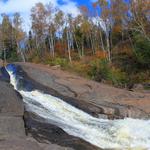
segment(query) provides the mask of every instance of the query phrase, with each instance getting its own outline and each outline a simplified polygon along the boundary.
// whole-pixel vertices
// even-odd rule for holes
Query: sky
[[[30,11],[31,9],[36,3],[41,2],[44,4],[51,3],[55,6],[62,10],[65,13],[70,13],[74,15],[75,16],[79,14],[80,13],[78,7],[82,5],[86,5],[86,6],[90,7],[92,1],[93,2],[96,0],[0,0],[0,14],[5,13],[11,16],[11,14],[16,13],[14,12],[19,12],[21,15],[23,19],[23,25],[25,29],[25,30],[29,28],[30,28]],[[0,23],[2,19],[0,16]]]

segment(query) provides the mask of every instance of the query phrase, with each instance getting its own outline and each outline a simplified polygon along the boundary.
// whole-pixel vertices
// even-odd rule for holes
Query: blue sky
[[[91,2],[96,1],[94,0],[0,0],[0,13],[12,13],[16,11],[20,11],[18,12],[23,13],[29,11],[35,4],[36,3],[41,2],[45,4],[50,2],[51,3],[55,6],[59,7],[61,9],[65,11],[63,12],[67,12],[69,11],[70,13],[74,13],[75,15],[79,12],[77,12],[77,8],[78,6],[85,5],[89,7],[91,6]]]
[[[91,6],[91,2],[94,2],[94,0],[89,1],[91,0],[77,0],[75,1],[79,4],[77,5],[85,5],[89,7]]]

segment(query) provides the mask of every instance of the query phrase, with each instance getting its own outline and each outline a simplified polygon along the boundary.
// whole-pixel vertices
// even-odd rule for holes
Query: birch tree
[[[45,44],[47,24],[47,12],[45,7],[42,3],[38,3],[32,8],[31,13],[32,28],[35,38],[35,40],[36,48],[39,53],[39,54],[43,54],[43,52],[46,48]]]
[[[54,22],[54,18],[53,13],[55,13],[55,9],[53,7],[51,3],[50,3],[47,5],[46,6],[47,20],[48,36],[49,45],[50,53],[53,58],[55,57],[55,34],[56,30]]]
[[[8,15],[4,14],[2,14],[3,20],[2,18],[1,33],[2,38],[1,41],[1,45],[3,52],[3,59],[5,64],[7,60],[7,57],[11,56],[12,51],[14,50],[12,46],[12,36],[11,38],[12,30],[13,30],[11,22]]]
[[[97,4],[101,9],[100,19],[102,19],[104,23],[105,29],[103,30],[105,30],[104,34],[105,32],[106,44],[107,50],[106,48],[108,55],[108,59],[111,63],[111,31],[112,25],[111,27],[112,23],[111,25],[112,22],[110,12],[111,12],[109,6],[109,4],[107,0],[98,0]]]
[[[19,52],[21,55],[21,57],[24,63],[26,61],[25,58],[24,52],[22,51],[20,45],[22,40],[24,39],[25,35],[25,34],[22,29],[22,21],[21,17],[19,13],[15,13],[13,17],[13,27],[14,27],[13,31],[12,35],[13,33],[16,42],[18,54]]]

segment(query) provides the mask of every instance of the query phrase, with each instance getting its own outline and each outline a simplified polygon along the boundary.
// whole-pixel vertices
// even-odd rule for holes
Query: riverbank
[[[80,109],[84,109],[84,107],[92,112],[93,112],[93,114],[103,118],[122,118],[126,117],[137,118],[149,118],[150,110],[150,93],[146,93],[134,92],[122,89],[115,88],[104,84],[99,83],[89,80],[83,78],[69,73],[61,70],[59,68],[55,67],[49,67],[44,65],[40,65],[28,63],[17,63],[28,75],[31,79],[49,88],[53,89],[59,93],[64,96],[70,97],[75,99],[75,104],[77,103],[78,108],[79,107],[83,107]],[[74,103],[71,101],[67,100],[67,102]]]
[[[20,72],[26,80],[33,84],[33,87],[57,97],[58,97],[80,109],[81,109],[94,116],[101,118],[106,118],[111,119],[128,117],[139,118],[146,119],[144,118],[149,118],[149,105],[141,104],[143,100],[143,102],[149,101],[149,94],[133,92],[119,89],[102,84],[87,80],[82,78],[63,71],[58,68],[54,67],[51,68],[46,66],[26,63],[17,63],[20,67]],[[50,149],[59,150],[84,150],[82,149],[91,150],[97,150],[100,149],[84,141],[79,138],[74,137],[67,134],[61,129],[57,127],[46,122],[45,120],[26,110],[25,113],[23,107],[23,113],[19,119],[23,120],[24,117],[25,125],[23,121],[23,128],[18,125],[17,124],[17,128],[13,129],[9,126],[9,131],[21,130],[25,136],[21,139],[23,140],[18,142],[18,138],[23,135],[18,135],[13,134],[6,136],[4,141],[7,146],[11,145],[12,139],[15,147],[10,150],[16,150],[16,146],[23,146],[26,142],[33,143],[33,150],[34,150],[34,145],[38,147],[38,149],[46,150]],[[8,105],[11,104],[10,109],[11,108],[14,109],[11,106],[16,106],[16,104],[12,104],[13,100],[10,99],[12,103],[9,103],[9,97],[13,97],[16,101],[18,97],[22,103],[22,98],[12,89],[13,87],[8,83],[1,81],[1,86],[7,84],[5,88],[1,88],[4,93],[0,93],[4,99],[5,97],[8,99]],[[137,108],[137,105],[130,105],[127,100],[125,104],[119,104],[112,100],[116,99],[122,101],[130,97],[135,103],[140,102],[141,103]],[[9,92],[10,93],[6,96],[6,91],[9,91],[8,87],[15,92],[17,98]],[[4,101],[2,101],[2,105],[0,102],[0,106],[3,106]],[[148,108],[146,109],[142,108],[145,106]],[[19,105],[18,107],[13,110],[18,110]],[[3,132],[6,129],[1,128]],[[16,119],[14,123],[18,123]],[[10,115],[14,114],[11,111]],[[1,80],[5,80],[2,77]],[[1,98],[0,96],[0,100],[4,100]],[[9,121],[8,123],[9,125],[11,124]],[[26,126],[26,132],[24,131]],[[26,150],[27,147],[24,145]],[[21,70],[23,68],[23,73]],[[108,100],[105,98],[109,98]],[[12,122],[14,121],[12,118]],[[1,126],[3,127],[3,123]],[[22,143],[21,145],[18,143]],[[91,95],[93,98],[92,100]],[[4,143],[1,144],[4,145]]]

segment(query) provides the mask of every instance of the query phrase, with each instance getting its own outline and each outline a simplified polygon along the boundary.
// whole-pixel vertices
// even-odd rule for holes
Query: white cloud
[[[79,15],[79,11],[77,7],[77,3],[73,2],[73,0],[63,0],[64,4],[62,5],[61,6],[58,2],[58,0],[9,0],[6,2],[5,2],[2,0],[0,0],[0,15],[1,13],[12,14],[16,12],[19,12],[21,15],[24,21],[24,26],[25,30],[28,30],[30,27],[30,11],[31,9],[36,3],[41,2],[44,4],[50,3],[49,2],[53,4],[53,6],[57,7],[63,11],[65,13],[70,13],[74,15],[75,17],[78,13]],[[1,18],[0,16],[0,20],[1,22]]]

